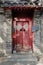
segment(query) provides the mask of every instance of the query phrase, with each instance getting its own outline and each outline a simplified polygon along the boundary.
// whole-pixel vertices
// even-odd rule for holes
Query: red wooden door
[[[29,47],[29,22],[23,21],[18,21],[17,24],[17,37],[16,35],[17,46],[22,47],[20,48],[28,49]]]
[[[32,22],[29,18],[28,21],[26,18],[25,20],[23,19],[19,20],[18,21],[17,19],[16,24],[14,20],[15,25],[14,23],[14,25],[15,31],[13,35],[13,39],[15,40],[15,44],[13,41],[13,45],[17,46],[16,47],[16,50],[23,50],[21,49],[27,50],[32,48],[32,30],[31,32],[32,26]]]

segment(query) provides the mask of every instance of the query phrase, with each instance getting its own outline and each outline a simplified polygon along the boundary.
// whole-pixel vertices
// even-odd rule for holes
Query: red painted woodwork
[[[33,49],[33,39],[32,26],[32,20],[29,18],[14,18],[13,24],[12,24],[14,28],[15,31],[12,33],[12,41],[13,51],[15,49],[17,51],[26,50]]]

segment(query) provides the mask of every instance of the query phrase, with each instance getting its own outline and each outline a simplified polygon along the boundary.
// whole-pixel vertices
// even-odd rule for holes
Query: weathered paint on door
[[[33,39],[32,26],[32,20],[28,18],[14,18],[13,25],[14,32],[12,33],[12,37],[13,41],[12,39],[13,44],[12,42],[13,46],[13,49],[20,51],[22,50],[26,50],[33,49]]]

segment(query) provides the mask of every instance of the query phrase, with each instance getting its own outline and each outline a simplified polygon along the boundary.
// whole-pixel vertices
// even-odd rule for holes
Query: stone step
[[[14,54],[10,56],[12,57],[8,57],[8,61],[13,61],[20,62],[29,61],[33,61],[37,62],[37,59],[35,55],[30,53],[31,54],[27,53],[29,54]]]

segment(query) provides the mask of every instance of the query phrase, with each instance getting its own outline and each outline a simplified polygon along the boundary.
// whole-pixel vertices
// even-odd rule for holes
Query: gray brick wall
[[[34,25],[38,25],[39,26],[39,30],[35,32],[34,33],[34,44],[37,44],[35,45],[40,44],[40,26],[39,19],[34,19]]]
[[[0,42],[0,49],[5,50],[6,51],[9,46],[11,49],[11,45],[10,45],[12,40],[11,37],[11,26],[12,20],[13,19],[9,18],[10,20],[8,22],[5,15],[4,14],[0,14],[0,39],[1,37]],[[3,42],[1,42],[2,39]],[[1,8],[0,11],[2,10]],[[4,10],[3,9],[3,11],[4,11]],[[10,43],[9,44],[9,42],[10,42]]]
[[[0,39],[1,37],[0,42],[0,49],[4,50],[5,48],[6,50],[6,44],[5,41],[6,43],[6,38],[4,34],[4,28],[3,23],[4,25],[4,18],[5,20],[4,15],[1,15],[0,13]],[[2,38],[2,43],[1,41]]]
[[[7,26],[6,38],[6,51],[9,49],[11,49],[12,41],[11,33],[13,32],[11,32],[12,26],[12,19],[11,14],[11,10],[7,10],[6,12],[5,10],[5,14],[8,14],[4,16],[7,17],[5,19]]]
[[[11,39],[11,22],[12,22],[12,19],[9,17],[8,19],[6,19],[7,17],[4,16],[4,15],[0,15],[0,23],[1,23],[3,29],[6,28],[6,32],[5,33],[6,34],[6,37],[5,36],[1,36],[5,42],[8,42],[8,43],[4,43],[5,45],[4,47],[5,49],[8,48],[9,45],[11,49],[11,43],[9,44],[9,42],[11,42],[13,40]],[[33,43],[40,44],[40,39],[42,44],[43,43],[43,15],[42,14],[41,21],[40,21],[40,18],[37,19],[37,18],[34,18],[34,25],[37,24],[39,25],[39,28],[40,28],[39,31],[36,32],[34,33],[34,40],[35,42]],[[6,25],[6,27],[3,24],[5,24]],[[0,33],[1,35],[3,35]],[[5,47],[7,45],[7,47]],[[9,20],[8,19],[9,19]],[[7,20],[8,20],[8,21]],[[41,23],[40,23],[41,22]],[[7,27],[7,28],[6,28]],[[2,30],[2,29],[1,29]],[[3,31],[4,32],[4,31]],[[10,33],[10,34],[9,34]]]
[[[41,43],[43,43],[43,17],[42,15],[41,21],[41,25],[40,29],[41,31],[40,35]]]

